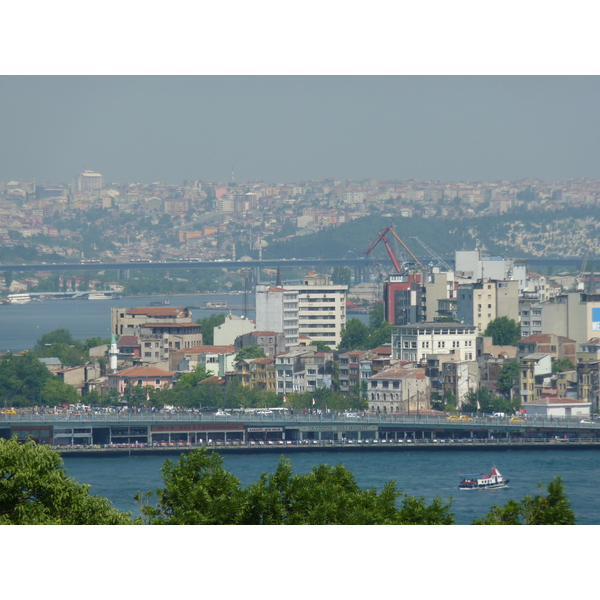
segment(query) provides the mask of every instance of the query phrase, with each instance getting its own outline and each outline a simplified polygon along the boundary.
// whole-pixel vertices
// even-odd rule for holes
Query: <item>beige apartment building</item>
[[[507,317],[519,323],[520,319],[519,312],[519,298],[518,287],[519,283],[517,280],[507,281],[484,280],[473,283],[461,284],[458,287],[457,300],[457,318],[462,323],[476,326],[478,333],[483,333],[490,322],[499,317]]]

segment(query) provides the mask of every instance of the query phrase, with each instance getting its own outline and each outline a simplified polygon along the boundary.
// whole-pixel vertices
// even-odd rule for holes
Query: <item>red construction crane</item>
[[[413,253],[408,248],[395,232],[391,225],[383,230],[379,231],[376,238],[373,242],[368,250],[363,254],[369,255],[370,253],[381,240],[384,243],[387,251],[392,261],[397,273],[402,273],[402,268],[394,254],[392,249],[385,235],[390,231],[392,234],[421,269],[424,270],[423,266]]]

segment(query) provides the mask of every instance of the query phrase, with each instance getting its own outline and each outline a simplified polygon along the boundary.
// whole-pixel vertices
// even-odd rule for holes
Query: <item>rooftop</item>
[[[138,366],[125,369],[114,374],[114,376],[125,377],[167,377],[175,375],[175,372],[165,371],[161,369],[155,367],[149,366]]]

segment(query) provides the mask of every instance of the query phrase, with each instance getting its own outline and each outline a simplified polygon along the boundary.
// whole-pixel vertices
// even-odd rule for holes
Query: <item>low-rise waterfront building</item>
[[[417,368],[412,369],[392,367],[378,373],[369,379],[368,390],[368,404],[370,412],[387,414],[410,413],[417,413],[422,409],[430,409],[430,401],[431,389],[429,377],[425,375],[425,369]]]

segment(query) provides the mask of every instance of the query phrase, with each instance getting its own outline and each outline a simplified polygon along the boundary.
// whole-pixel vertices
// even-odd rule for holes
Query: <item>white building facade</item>
[[[450,354],[455,360],[466,361],[476,360],[476,344],[477,330],[476,326],[453,323],[422,323],[410,325],[396,326],[392,328],[392,358],[408,361],[417,362],[425,359],[430,354]]]
[[[348,287],[344,285],[334,285],[329,282],[329,276],[318,276],[314,272],[304,278],[304,283],[300,285],[287,285],[282,287],[256,285],[256,330],[271,330],[285,334],[287,347],[298,345],[299,335],[306,335],[313,341],[321,341],[332,348],[338,346],[341,340],[341,332],[346,323],[346,304]]]

